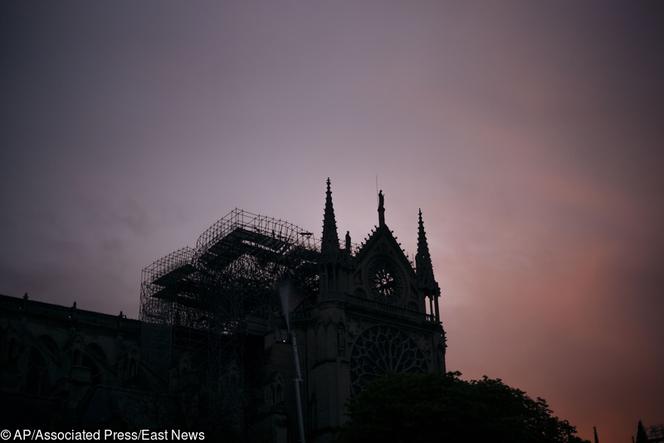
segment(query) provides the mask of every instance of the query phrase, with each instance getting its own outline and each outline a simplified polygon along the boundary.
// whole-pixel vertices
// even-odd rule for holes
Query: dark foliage
[[[340,441],[347,443],[378,441],[383,443],[400,442],[451,442],[534,443],[575,443],[588,442],[576,436],[576,429],[566,421],[555,417],[543,398],[531,399],[524,392],[506,385],[499,379],[484,378],[480,380],[470,381],[461,380],[458,373],[450,373],[445,376],[412,374],[394,375],[382,378],[373,383],[359,395],[348,403],[349,421],[340,434]]]

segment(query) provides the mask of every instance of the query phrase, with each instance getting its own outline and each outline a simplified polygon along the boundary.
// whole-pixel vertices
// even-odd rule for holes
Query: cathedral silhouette
[[[417,253],[412,264],[387,225],[383,192],[379,192],[378,223],[362,244],[354,245],[348,232],[340,246],[333,203],[330,179],[326,183],[322,238],[318,242],[311,233],[288,222],[235,209],[201,234],[193,248],[181,248],[143,269],[139,320],[105,314],[30,300],[26,294],[23,298],[0,296],[0,386],[5,426],[29,426],[50,429],[109,428],[117,431],[140,429],[182,429],[206,432],[207,437],[235,441],[294,442],[332,442],[345,420],[345,403],[380,375],[399,373],[444,373],[446,342],[438,305],[441,290],[435,278],[421,212],[418,217]]]

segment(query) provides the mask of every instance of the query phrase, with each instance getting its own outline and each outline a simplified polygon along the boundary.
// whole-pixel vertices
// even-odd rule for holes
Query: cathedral
[[[20,298],[0,296],[0,390],[5,426],[51,429],[107,428],[119,431],[142,429],[175,429],[202,431],[215,440],[276,442],[332,442],[345,421],[345,404],[379,376],[394,373],[444,373],[446,342],[439,310],[440,287],[435,279],[421,212],[417,221],[417,252],[414,263],[409,260],[386,221],[384,194],[379,192],[376,226],[361,244],[354,244],[348,231],[340,242],[333,204],[330,179],[326,183],[322,236],[319,241],[311,233],[288,222],[235,209],[200,235],[195,246],[179,249],[143,269],[139,320],[99,313]]]

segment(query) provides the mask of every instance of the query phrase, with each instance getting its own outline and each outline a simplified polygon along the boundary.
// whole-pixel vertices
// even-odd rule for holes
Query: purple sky
[[[140,269],[160,256],[194,241],[205,228],[235,206],[288,220],[317,232],[321,229],[325,177],[331,176],[338,227],[359,242],[377,222],[375,179],[386,194],[386,220],[410,253],[415,251],[418,206],[422,208],[437,276],[445,296],[440,304],[449,338],[448,367],[469,377],[494,376],[549,401],[555,413],[569,419],[587,439],[596,423],[603,443],[628,442],[640,417],[648,424],[664,422],[664,204],[664,9],[659,2],[416,2],[88,2],[5,2],[0,3],[0,252],[0,293],[20,296],[27,290],[34,299],[137,316]]]

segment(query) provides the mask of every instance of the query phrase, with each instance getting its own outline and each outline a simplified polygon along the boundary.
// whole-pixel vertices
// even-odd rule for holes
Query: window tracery
[[[423,353],[412,338],[395,327],[381,325],[368,328],[356,339],[351,352],[351,390],[353,395],[357,394],[376,378],[387,374],[410,373],[427,373],[427,363]]]

